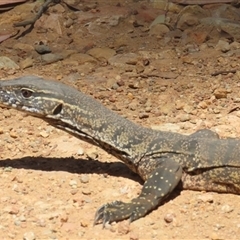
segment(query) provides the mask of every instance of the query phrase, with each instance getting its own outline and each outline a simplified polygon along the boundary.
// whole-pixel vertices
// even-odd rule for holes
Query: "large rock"
[[[1,56],[0,59],[0,69],[19,69],[19,66],[13,61],[9,58],[4,56]]]
[[[182,30],[188,29],[189,27],[194,26],[198,24],[200,19],[205,18],[209,16],[209,12],[206,10],[200,7],[200,6],[195,5],[193,6],[188,6],[186,7],[179,13],[178,18],[177,28],[181,29]]]
[[[236,41],[240,40],[240,22],[238,21],[232,21],[224,18],[214,17],[207,17],[209,18],[205,18],[201,19],[201,23],[206,26],[211,26],[215,28],[215,29],[221,30],[222,33],[225,34],[227,33],[228,34]]]

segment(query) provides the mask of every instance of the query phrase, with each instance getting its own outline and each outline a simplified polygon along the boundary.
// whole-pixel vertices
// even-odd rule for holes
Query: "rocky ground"
[[[202,128],[212,129],[224,137],[240,138],[240,95],[240,74],[239,9],[229,5],[182,6],[170,4],[167,13],[158,2],[150,3],[146,1],[129,1],[122,3],[111,0],[109,4],[97,3],[74,4],[82,11],[74,11],[65,5],[53,5],[36,23],[32,30],[28,31],[29,26],[14,28],[13,24],[33,17],[41,5],[41,1],[22,4],[0,14],[0,51],[0,77],[4,80],[26,75],[36,75],[65,82],[94,97],[107,107],[138,124],[156,129],[178,132],[188,134]],[[13,110],[0,108],[0,175],[1,179],[0,210],[0,239],[132,239],[239,239],[240,231],[240,195],[185,191],[175,192],[167,202],[145,217],[130,224],[126,221],[109,224],[103,230],[101,225],[92,226],[95,212],[102,204],[116,200],[128,201],[141,192],[142,181],[123,164],[110,155],[55,128],[38,119]]]

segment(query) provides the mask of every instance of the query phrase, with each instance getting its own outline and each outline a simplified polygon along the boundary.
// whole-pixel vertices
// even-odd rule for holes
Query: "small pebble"
[[[219,234],[215,233],[213,233],[210,235],[210,239],[213,240],[221,240],[224,239],[220,237]]]
[[[89,222],[88,222],[85,220],[81,220],[80,225],[85,228],[86,227],[90,226],[89,225]]]
[[[85,195],[91,195],[91,191],[89,189],[85,189],[81,191],[83,192],[82,193]]]
[[[190,120],[190,118],[189,114],[181,114],[179,115],[179,119],[181,122],[185,122]]]
[[[234,209],[230,206],[226,204],[227,205],[223,205],[221,208],[221,210],[225,213],[229,213],[233,211]]]
[[[68,28],[72,26],[74,22],[73,21],[71,18],[67,19],[63,24],[66,28]]]
[[[130,83],[128,86],[130,87],[128,88],[137,89],[139,88],[139,83],[135,82],[137,83]]]
[[[129,233],[130,231],[130,225],[128,220],[127,220],[120,222],[118,225],[118,229],[117,229],[119,234],[121,235],[125,235]]]
[[[73,195],[75,195],[78,191],[78,189],[73,189],[69,192]]]
[[[49,46],[42,44],[38,44],[40,45],[36,45],[35,48],[36,52],[40,53],[38,54],[43,54],[50,53],[51,52],[51,48],[50,50]]]
[[[44,227],[46,227],[46,223],[45,219],[39,219],[37,222],[37,226]]]
[[[32,231],[24,233],[23,238],[23,240],[35,240],[36,238],[34,232],[30,232]]]
[[[198,106],[199,108],[206,109],[208,106],[206,102],[204,101],[203,101],[199,103]]]
[[[15,206],[13,206],[9,205],[11,206],[7,206],[2,210],[5,212],[6,212],[10,214],[14,214],[15,215],[19,213],[19,209]]]
[[[183,108],[185,104],[183,101],[178,100],[177,99],[175,103],[175,108],[178,110],[184,109]]]
[[[15,226],[20,226],[21,225],[21,221],[19,220],[15,220],[14,223]]]
[[[84,155],[84,150],[81,148],[79,148],[77,152],[77,155],[81,156]]]
[[[19,219],[21,222],[26,222],[26,217],[24,216],[20,216]]]
[[[44,138],[45,138],[49,137],[49,133],[46,131],[42,131],[39,133],[41,137],[42,136]]]
[[[216,99],[227,98],[228,91],[226,90],[228,89],[222,88],[218,88],[220,89],[216,89],[214,92],[214,97],[215,95]]]
[[[128,108],[133,111],[135,111],[137,108],[137,104],[133,103],[129,104]]]
[[[175,214],[171,213],[169,213],[165,215],[164,218],[164,219],[166,223],[170,223],[174,221],[176,217]]]
[[[94,149],[93,151],[91,150],[86,153],[86,154],[89,159],[93,159],[93,160],[98,158],[98,154]]]
[[[201,195],[197,197],[197,199],[203,202],[207,202],[212,203],[214,202],[213,195],[211,194],[206,193],[206,194]]]
[[[141,113],[139,113],[139,119],[148,118],[149,116],[149,114],[145,112]]]
[[[18,134],[16,132],[12,131],[11,130],[10,135],[12,138],[18,138]]]
[[[5,167],[4,170],[4,172],[12,172],[13,168],[11,167]]]
[[[69,183],[70,187],[71,186],[77,185],[77,181],[75,180],[70,180]]]
[[[80,182],[83,183],[88,183],[89,181],[89,176],[86,174],[84,174],[80,176]]]
[[[147,113],[151,112],[152,108],[153,107],[146,107],[145,110]]]

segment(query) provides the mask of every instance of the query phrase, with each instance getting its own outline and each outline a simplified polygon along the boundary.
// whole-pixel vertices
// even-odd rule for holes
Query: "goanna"
[[[116,201],[104,205],[97,210],[94,224],[102,222],[104,227],[107,222],[119,221],[125,219],[132,221],[144,216],[162,203],[165,198],[173,191],[178,184],[184,189],[211,191],[240,194],[240,140],[234,139],[220,139],[217,134],[207,129],[198,131],[188,136],[170,132],[157,131],[139,126],[111,111],[94,99],[75,89],[57,81],[52,81],[33,76],[28,76],[0,82],[0,105],[22,111],[44,120],[55,127],[64,130],[80,139],[97,146],[121,160],[145,181],[140,195],[128,202]]]

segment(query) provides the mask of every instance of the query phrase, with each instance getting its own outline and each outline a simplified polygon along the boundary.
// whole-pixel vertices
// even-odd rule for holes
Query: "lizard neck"
[[[128,164],[135,158],[143,153],[144,149],[139,147],[140,145],[144,143],[144,138],[149,135],[152,130],[140,126],[120,116],[108,109],[92,98],[85,95],[80,94],[78,99],[75,98],[75,102],[74,106],[71,102],[64,101],[62,110],[59,114],[48,116],[43,119],[55,127],[59,128],[68,132],[78,138],[89,143],[97,146]],[[83,105],[79,104],[84,101]],[[82,96],[85,99],[81,99]]]

